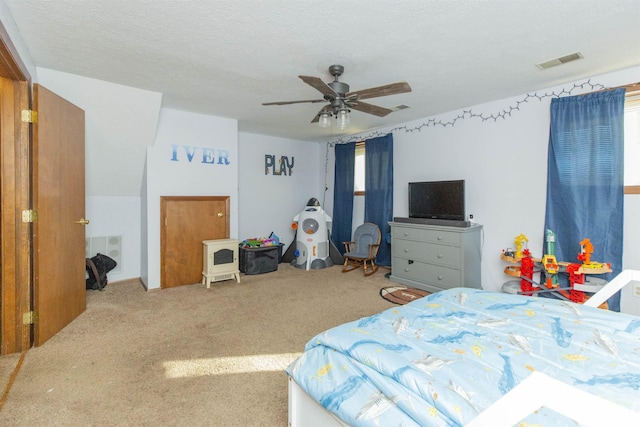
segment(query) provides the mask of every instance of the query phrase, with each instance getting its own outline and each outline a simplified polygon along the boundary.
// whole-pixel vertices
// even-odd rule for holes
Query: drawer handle
[[[409,234],[408,232],[404,232],[404,235],[405,237],[410,235]]]
[[[443,278],[443,276],[438,276],[438,280],[442,280]]]
[[[438,254],[437,257],[439,259],[443,258],[443,255],[442,254]]]
[[[407,267],[405,268],[404,269],[405,272],[409,272],[410,270],[411,269]]]
[[[408,253],[409,251],[408,247],[407,249],[406,247],[404,250],[405,253]]]
[[[437,240],[441,240],[444,238],[442,236],[438,236],[437,239]]]

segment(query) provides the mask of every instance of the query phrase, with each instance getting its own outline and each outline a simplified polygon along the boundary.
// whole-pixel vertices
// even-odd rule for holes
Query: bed
[[[626,284],[640,281],[640,272],[626,270],[583,305],[558,300],[463,288],[442,291],[369,317],[335,327],[312,338],[305,347],[305,352],[287,368],[289,383],[289,425],[293,427],[324,426],[510,426],[514,425],[569,426],[640,425],[640,317],[598,309],[598,305]]]

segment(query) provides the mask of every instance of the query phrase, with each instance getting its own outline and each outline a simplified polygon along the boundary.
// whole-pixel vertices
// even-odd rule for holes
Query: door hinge
[[[23,324],[25,325],[29,325],[34,324],[38,322],[38,317],[37,313],[33,311],[29,311],[29,312],[23,314]]]
[[[38,116],[37,111],[31,110],[22,110],[21,112],[21,116],[22,122],[31,123],[37,123],[37,120]]]
[[[22,213],[22,222],[26,223],[30,223],[37,222],[38,218],[38,210],[29,209],[27,210],[23,210]]]

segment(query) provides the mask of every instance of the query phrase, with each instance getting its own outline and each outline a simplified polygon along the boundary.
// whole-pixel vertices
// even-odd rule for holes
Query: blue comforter
[[[457,288],[440,292],[378,314],[336,327],[318,335],[309,341],[302,356],[288,367],[287,372],[307,393],[327,409],[351,426],[458,426],[466,424],[533,372],[537,371],[640,413],[640,318],[552,299],[529,297],[464,288]],[[524,420],[531,424],[576,426],[573,422],[554,412],[543,408]]]

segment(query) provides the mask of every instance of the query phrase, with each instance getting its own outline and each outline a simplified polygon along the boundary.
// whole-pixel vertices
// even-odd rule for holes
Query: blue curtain
[[[377,265],[391,266],[391,247],[386,237],[390,232],[390,227],[388,223],[393,218],[393,137],[391,133],[381,137],[365,140],[365,222],[371,222],[378,225],[382,234],[381,244],[376,260]]]
[[[334,196],[332,223],[332,240],[342,255],[346,251],[342,242],[351,241],[352,237],[352,225],[354,194],[354,182],[355,152],[356,142],[341,144],[336,144],[334,148],[335,152]]]
[[[624,108],[625,88],[584,95],[551,99],[551,123],[548,158],[547,196],[545,222],[545,230],[551,230],[556,236],[555,251],[557,260],[579,263],[577,256],[580,252],[580,242],[587,237],[593,245],[592,261],[611,263],[612,273],[605,275],[608,281],[622,270],[623,221],[623,184]],[[620,311],[620,297],[619,293],[608,300],[610,310]]]

